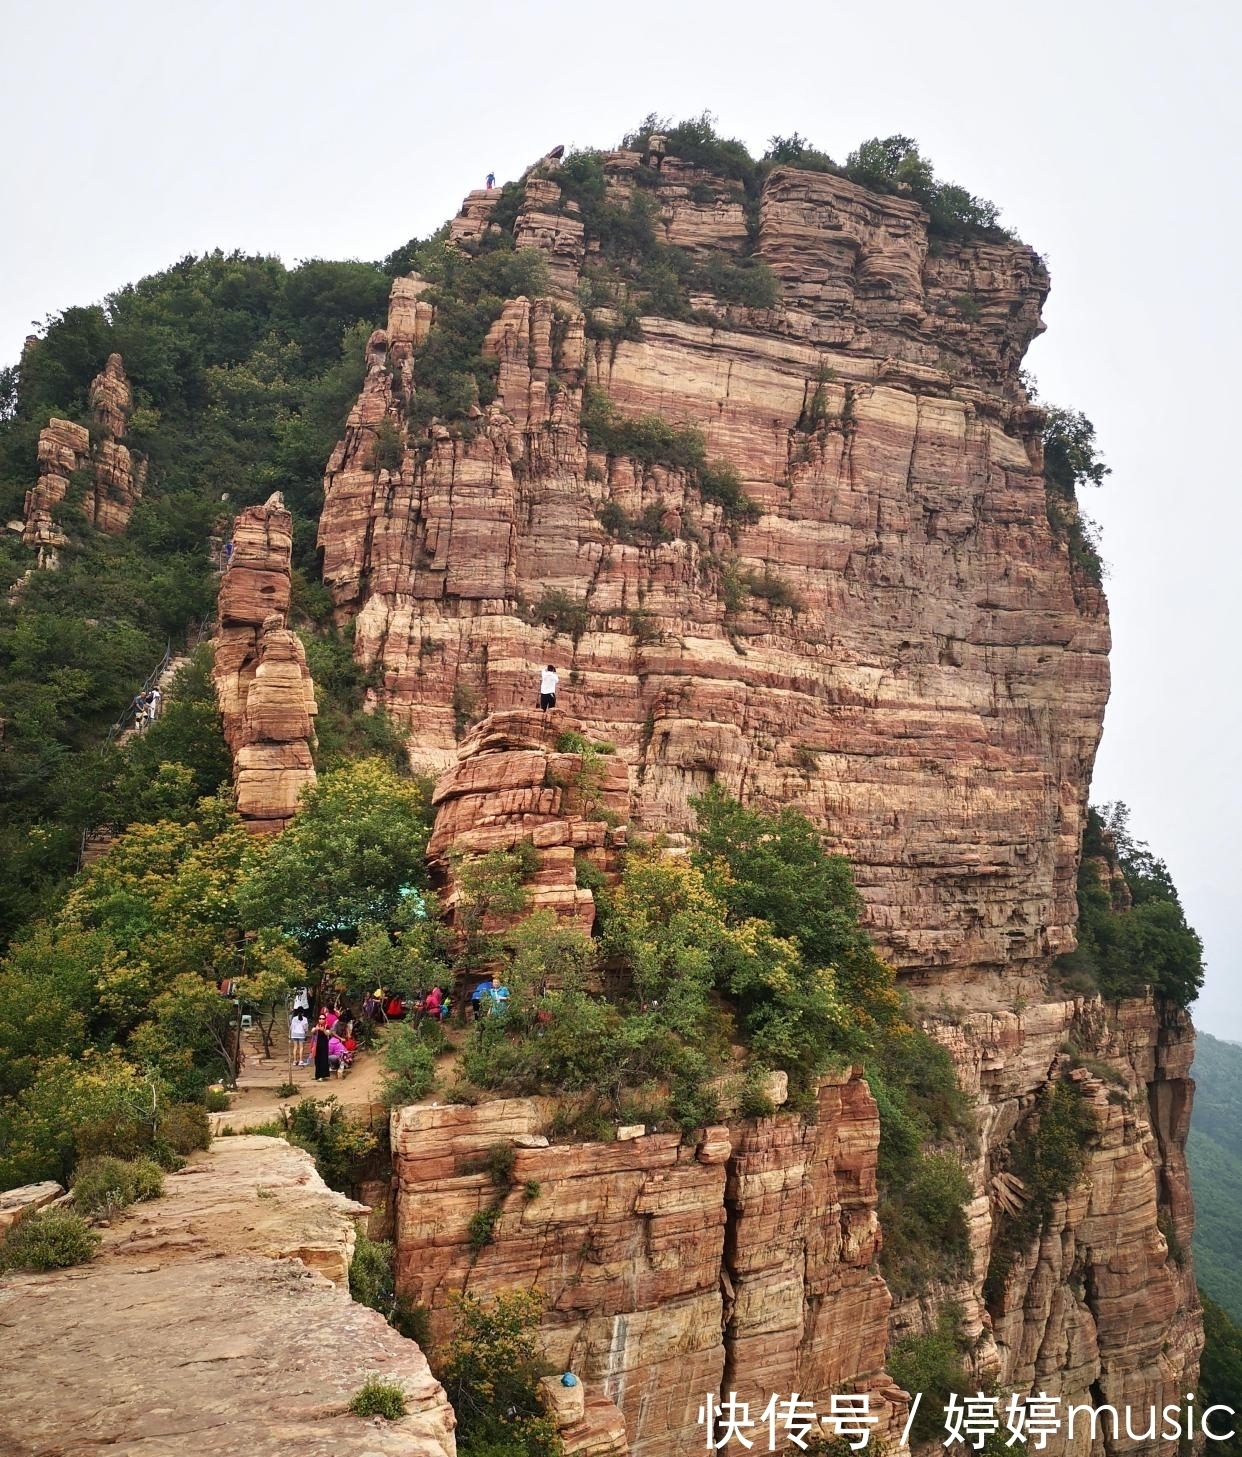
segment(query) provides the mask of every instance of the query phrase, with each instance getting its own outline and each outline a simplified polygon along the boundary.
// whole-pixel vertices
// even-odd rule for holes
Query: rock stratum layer
[[[876,1251],[875,1164],[878,1135],[875,1105],[862,1078],[848,1071],[821,1088],[817,1122],[775,1117],[737,1130],[708,1128],[697,1143],[683,1144],[679,1134],[651,1134],[613,1143],[542,1146],[554,1099],[507,1099],[477,1106],[408,1107],[393,1114],[392,1143],[398,1186],[396,1217],[399,1289],[428,1308],[441,1338],[448,1327],[448,1296],[459,1289],[484,1294],[514,1287],[538,1289],[546,1299],[543,1342],[551,1362],[601,1386],[624,1414],[631,1452],[647,1457],[689,1451],[703,1444],[698,1408],[723,1386],[762,1406],[773,1391],[825,1398],[848,1382],[871,1392],[883,1426],[905,1403],[883,1371],[889,1293],[871,1265]],[[485,1166],[489,1148],[516,1143],[510,1187],[500,1196]],[[471,1218],[495,1208],[490,1241],[479,1249],[471,1237]]]
[[[824,823],[835,846],[852,859],[876,938],[899,967],[997,967],[1056,954],[1073,944],[1075,867],[1086,794],[1108,686],[1108,627],[1102,594],[1075,574],[1045,515],[1039,423],[1017,376],[1048,286],[1042,260],[1020,244],[929,242],[926,216],[914,202],[875,195],[840,177],[782,169],[769,174],[759,208],[758,253],[781,281],[778,307],[758,311],[715,302],[717,326],[645,316],[640,339],[589,340],[573,292],[583,224],[558,206],[554,171],[529,185],[514,235],[551,255],[554,297],[507,302],[484,347],[498,365],[497,396],[470,432],[407,428],[416,349],[436,317],[421,279],[397,280],[388,324],[368,344],[366,384],[325,475],[324,574],[342,618],[356,618],[356,653],[378,672],[374,700],[413,732],[418,765],[439,771],[452,761],[464,721],[534,702],[540,666],[556,659],[564,707],[592,734],[613,741],[633,772],[635,823],[654,830],[685,827],[689,797],[713,780],[749,798],[796,804]],[[709,459],[733,467],[759,516],[732,524],[683,472],[592,452],[580,425],[584,388],[602,390],[624,417],[652,414],[703,430]],[[748,233],[736,186],[666,159],[652,187],[664,238],[705,257],[740,254]],[[624,200],[644,159],[621,152],[605,161],[610,194]],[[482,235],[493,205],[474,195],[453,229],[464,242]],[[654,510],[661,530],[644,538],[614,528]]]

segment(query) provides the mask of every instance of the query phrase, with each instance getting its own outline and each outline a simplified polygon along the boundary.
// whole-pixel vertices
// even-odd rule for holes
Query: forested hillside
[[[1192,1072],[1197,1084],[1188,1149],[1196,1211],[1194,1250],[1197,1276],[1201,1288],[1237,1321],[1242,1321],[1242,1045],[1217,1039],[1199,1030]]]
[[[90,527],[69,497],[57,514],[70,539],[58,571],[34,572],[13,597],[10,588],[33,563],[33,555],[11,530],[0,537],[0,863],[0,945],[41,906],[75,863],[78,838],[86,825],[132,816],[120,786],[127,773],[124,756],[99,753],[106,732],[165,651],[214,610],[216,585],[208,542],[226,535],[232,512],[280,490],[294,515],[301,589],[317,575],[314,541],[324,463],[359,387],[364,339],[383,320],[390,280],[380,266],[312,261],[288,270],[278,260],[216,254],[183,262],[112,295],[101,306],[68,308],[0,379],[0,506],[5,521],[21,521],[24,494],[35,482],[37,437],[53,415],[88,424],[88,387],[110,352],[121,353],[136,394],[126,443],[149,462],[146,491],[124,536],[106,536]],[[303,612],[314,613],[315,601],[298,601]]]

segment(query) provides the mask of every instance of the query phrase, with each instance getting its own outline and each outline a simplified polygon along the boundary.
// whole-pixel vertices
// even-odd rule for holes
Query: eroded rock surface
[[[110,535],[122,535],[142,494],[146,470],[146,460],[135,462],[128,447],[122,443],[132,408],[132,390],[120,354],[113,353],[90,387],[89,400],[98,436],[94,443],[87,427],[54,417],[40,433],[37,450],[39,480],[25,496],[23,542],[39,551],[39,566],[55,566],[57,550],[69,541],[52,514],[76,483],[81,487],[81,509],[96,528]]]
[[[291,595],[292,518],[278,492],[264,506],[246,508],[236,518],[229,559],[220,585],[213,679],[227,742],[233,755],[237,810],[248,827],[257,832],[279,832],[292,817],[303,789],[315,780],[311,746],[314,740],[313,719],[318,709],[301,639],[285,626]]]
[[[0,1332],[6,1353],[4,1402],[0,1403],[0,1449],[14,1457],[74,1456],[106,1450],[122,1457],[143,1457],[191,1450],[205,1457],[275,1457],[292,1449],[318,1457],[381,1454],[404,1457],[455,1457],[454,1416],[417,1345],[397,1335],[378,1314],[352,1302],[344,1284],[359,1206],[324,1188],[309,1156],[277,1139],[243,1137],[221,1140],[168,1181],[165,1199],[135,1208],[112,1224],[101,1253],[91,1265],[45,1275],[0,1278]],[[406,1392],[408,1416],[400,1422],[364,1421],[346,1411],[352,1396],[370,1376],[399,1385]]]
[[[1039,426],[1017,374],[1048,287],[1042,261],[1026,246],[936,241],[916,203],[873,194],[841,178],[779,169],[764,184],[758,251],[780,280],[779,306],[761,311],[710,299],[718,325],[644,317],[640,339],[589,339],[570,292],[582,223],[556,202],[555,172],[532,177],[514,236],[549,253],[554,296],[507,303],[484,348],[498,363],[497,395],[471,434],[407,425],[414,343],[435,315],[419,279],[398,281],[387,330],[372,337],[365,388],[328,468],[320,530],[325,576],[342,618],[355,618],[357,655],[381,674],[374,698],[412,732],[415,762],[437,772],[452,763],[465,718],[531,704],[540,666],[554,658],[562,675],[562,706],[631,764],[635,823],[654,830],[686,827],[689,797],[715,780],[737,794],[805,808],[853,862],[875,936],[899,967],[996,967],[1043,960],[1072,944],[1076,850],[1108,681],[1108,629],[1102,594],[1075,573],[1046,519]],[[625,416],[650,414],[704,431],[709,461],[732,466],[759,519],[733,523],[683,472],[592,452],[579,425],[588,384]],[[738,187],[665,157],[651,186],[664,238],[708,256],[736,257],[748,236]],[[645,159],[621,152],[604,160],[610,195],[624,202]],[[495,196],[471,196],[453,235],[468,242],[489,227]]]
[[[526,1147],[549,1123],[555,1104],[549,1099],[506,1099],[471,1107],[433,1105],[397,1110],[391,1128],[398,1187],[396,1218],[400,1289],[430,1309],[434,1328],[445,1333],[449,1292],[533,1288],[545,1294],[542,1341],[553,1364],[598,1384],[624,1413],[631,1450],[646,1457],[689,1451],[704,1441],[697,1413],[707,1394],[730,1388],[762,1405],[773,1391],[825,1398],[846,1379],[872,1392],[875,1411],[897,1415],[905,1405],[883,1370],[889,1291],[871,1268],[877,1240],[875,1168],[879,1132],[874,1103],[859,1075],[847,1071],[822,1086],[816,1124],[786,1115],[708,1131],[694,1144],[674,1134],[647,1134],[620,1142]],[[496,1143],[515,1143],[515,1161],[508,1190],[498,1191],[483,1163]],[[495,1207],[490,1242],[472,1249],[470,1220]]]
[[[530,842],[537,852],[538,867],[526,881],[530,912],[549,910],[589,935],[596,917],[592,890],[577,884],[575,867],[579,856],[604,873],[616,869],[615,849],[626,842],[623,821],[629,814],[628,766],[618,755],[590,750],[559,752],[556,746],[569,721],[558,711],[517,710],[490,716],[466,737],[459,751],[459,762],[441,777],[432,796],[437,818],[427,852],[433,872],[448,887],[443,902],[451,916],[457,901],[456,867],[450,854],[471,856]]]
[[[1159,1411],[1195,1386],[1203,1340],[1199,1306],[1189,1254],[1193,1217],[1184,1149],[1193,1091],[1189,1073],[1194,1037],[1188,1016],[1146,998],[1108,1005],[1084,996],[1005,1005],[1006,988],[997,977],[990,1008],[982,985],[952,1019],[927,1001],[931,1029],[953,1056],[963,1086],[975,1096],[981,1111],[981,1145],[972,1171],[976,1196],[968,1208],[973,1269],[952,1296],[962,1306],[979,1382],[995,1381],[1005,1392],[1053,1391],[1069,1404],[1131,1406],[1141,1432],[1151,1405]],[[1086,1101],[1092,1125],[1081,1176],[1067,1196],[1057,1200],[1044,1232],[1008,1267],[992,1265],[1000,1215],[989,1193],[989,1178],[1051,1077],[1068,1077]],[[912,1302],[894,1307],[891,1325],[895,1338],[926,1327],[926,1310]],[[1126,1444],[1102,1450],[1158,1452],[1173,1457],[1177,1443]],[[1063,1438],[1049,1439],[1048,1452],[1086,1454],[1090,1444],[1066,1445]]]

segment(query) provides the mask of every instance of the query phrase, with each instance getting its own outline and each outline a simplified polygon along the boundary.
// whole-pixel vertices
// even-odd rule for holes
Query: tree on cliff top
[[[1203,979],[1202,941],[1187,921],[1167,865],[1129,832],[1129,810],[1120,802],[1087,810],[1078,875],[1078,947],[1057,959],[1056,971],[1071,987],[1115,998],[1142,995],[1148,988],[1184,1008],[1196,998]],[[1127,908],[1117,908],[1100,872],[1100,861],[1123,874],[1131,902]]]

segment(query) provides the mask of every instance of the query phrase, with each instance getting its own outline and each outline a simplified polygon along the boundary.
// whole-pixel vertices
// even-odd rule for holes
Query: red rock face
[[[375,699],[412,730],[416,764],[438,771],[453,761],[462,718],[531,705],[542,664],[557,660],[564,706],[589,734],[612,740],[631,767],[635,824],[657,830],[686,826],[689,797],[714,780],[750,799],[799,805],[853,862],[875,936],[898,967],[998,967],[1047,958],[1072,944],[1074,873],[1086,790],[1108,687],[1106,611],[1099,591],[1075,577],[1046,520],[1037,423],[1016,375],[1048,285],[1041,260],[1022,245],[930,243],[922,209],[830,176],[780,169],[767,179],[760,211],[759,250],[781,281],[781,305],[761,312],[715,303],[721,328],[646,317],[641,340],[589,341],[568,290],[575,217],[554,212],[555,173],[535,180],[515,231],[551,254],[555,299],[511,300],[486,342],[499,364],[498,395],[469,441],[436,424],[417,437],[405,428],[413,345],[433,316],[417,281],[398,281],[389,328],[372,338],[366,386],[325,476],[324,571],[342,618],[356,617],[357,653],[382,671]],[[624,416],[652,413],[705,432],[709,460],[731,464],[760,513],[755,523],[733,528],[680,472],[589,453],[579,423],[584,385],[604,390]],[[739,251],[747,234],[737,188],[664,159],[655,190],[667,238],[703,253]],[[486,228],[495,195],[473,195],[455,228],[463,239]],[[610,186],[624,195],[642,159],[624,152],[607,161]],[[625,540],[614,523],[655,510],[662,531]],[[398,442],[376,454],[382,420]],[[718,206],[693,200],[714,185]]]
[[[432,799],[438,813],[427,853],[435,876],[447,887],[443,902],[451,918],[458,891],[449,852],[475,856],[530,840],[538,853],[539,867],[527,881],[530,914],[547,909],[589,935],[596,919],[592,891],[576,884],[576,859],[582,857],[603,872],[614,870],[615,848],[624,845],[630,797],[627,766],[617,755],[556,751],[557,738],[569,726],[562,712],[529,710],[495,714],[468,735],[461,747],[458,763],[440,778]]]
[[[602,1388],[624,1413],[631,1451],[643,1457],[671,1457],[704,1444],[697,1412],[707,1393],[731,1388],[762,1406],[773,1391],[825,1399],[846,1379],[871,1392],[882,1429],[903,1407],[883,1370],[888,1291],[870,1267],[876,1249],[875,1166],[878,1135],[874,1103],[860,1077],[847,1071],[821,1089],[817,1124],[782,1115],[736,1129],[707,1129],[697,1144],[683,1144],[678,1134],[652,1134],[623,1142],[533,1147],[555,1104],[549,1099],[511,1099],[470,1107],[415,1107],[394,1112],[391,1132],[398,1187],[396,1217],[399,1289],[429,1309],[438,1334],[447,1331],[449,1293],[534,1288],[547,1300],[542,1339],[552,1364]],[[481,1164],[491,1146],[518,1141],[510,1189],[502,1197]],[[499,1200],[492,1242],[472,1250],[469,1220]]]
[[[686,829],[690,798],[714,781],[750,802],[801,807],[852,862],[873,935],[951,1048],[981,1114],[970,1218],[974,1269],[957,1291],[980,1379],[1089,1400],[1093,1382],[1113,1400],[1159,1404],[1194,1382],[1202,1335],[1189,1265],[1170,1260],[1158,1213],[1186,1246],[1192,1219],[1183,1150],[1190,1092],[1174,1036],[1147,1004],[1097,1043],[1129,1069],[1124,1100],[1097,1097],[1098,1131],[1082,1184],[991,1312],[983,1291],[995,1231],[987,1193],[995,1157],[1099,1002],[1066,1002],[1047,990],[1050,959],[1074,945],[1076,868],[1089,781],[1108,692],[1107,605],[1048,526],[1040,426],[1018,374],[1049,286],[1043,261],[1027,246],[931,239],[922,208],[828,175],[776,169],[758,203],[758,251],[780,283],[776,306],[758,310],[694,295],[716,323],[642,318],[640,339],[589,339],[575,285],[593,253],[551,170],[538,168],[513,232],[549,256],[550,298],[509,300],[484,345],[497,364],[497,398],[467,430],[407,428],[416,344],[435,318],[420,279],[397,281],[388,328],[372,337],[365,387],[327,471],[320,534],[327,582],[364,662],[380,670],[375,700],[411,729],[414,763],[446,775],[435,848],[565,833],[539,776],[550,761],[544,744],[461,742],[479,717],[517,723],[550,660],[561,673],[560,707],[586,735],[616,743],[635,829]],[[636,1450],[688,1450],[703,1440],[690,1426],[704,1390],[826,1392],[848,1380],[902,1409],[883,1372],[887,1290],[867,1269],[875,1249],[874,1108],[861,1084],[846,1083],[815,1129],[783,1116],[731,1134],[721,1230],[717,1166],[641,1139],[635,1149],[521,1151],[518,1168],[553,1191],[548,1208],[505,1199],[493,1243],[470,1262],[464,1224],[492,1196],[484,1178],[459,1169],[458,1153],[537,1126],[538,1109],[407,1109],[393,1126],[402,1186],[397,1235],[403,1289],[438,1310],[442,1289],[534,1283],[550,1294],[549,1347],[588,1364],[625,1412]],[[748,213],[737,187],[653,150],[604,159],[610,195],[624,202],[641,167],[667,243],[731,259],[748,248]],[[734,469],[757,519],[732,522],[685,472],[592,451],[580,422],[588,386],[627,418],[653,414],[704,433],[708,461]],[[473,193],[450,231],[464,245],[486,234],[498,196]],[[901,1308],[892,1333],[917,1329],[930,1312]]]
[[[86,427],[53,417],[40,433],[38,445],[39,476],[35,487],[26,493],[24,543],[40,550],[39,566],[55,566],[56,549],[65,545],[68,539],[53,518],[53,510],[69,492],[75,472],[89,473],[81,503],[85,515],[97,529],[111,535],[123,534],[143,489],[146,472],[146,460],[135,463],[127,446],[121,444],[132,406],[132,391],[119,353],[111,354],[103,371],[92,382],[89,397],[93,418],[102,436],[94,446]]]
[[[220,585],[213,679],[223,720],[225,738],[234,756],[234,779],[238,812],[252,831],[273,832],[284,828],[296,809],[301,791],[315,779],[311,748],[316,701],[301,639],[284,627],[291,591],[292,520],[277,492],[264,506],[245,508],[235,521],[231,555]]]

